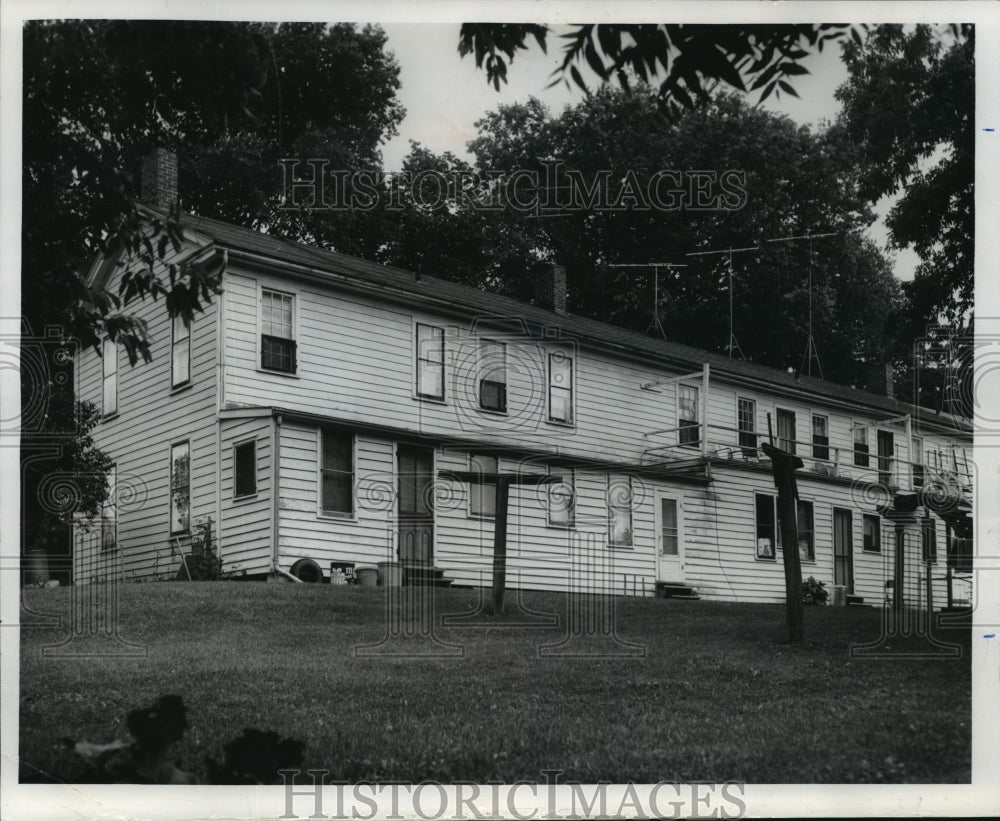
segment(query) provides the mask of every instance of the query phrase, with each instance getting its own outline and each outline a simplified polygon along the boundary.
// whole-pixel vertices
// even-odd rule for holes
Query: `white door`
[[[656,501],[656,536],[658,571],[658,581],[683,583],[685,579],[683,558],[682,525],[682,507],[680,498],[657,492]]]

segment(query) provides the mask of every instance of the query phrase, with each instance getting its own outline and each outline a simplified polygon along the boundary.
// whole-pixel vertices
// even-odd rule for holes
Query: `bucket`
[[[402,587],[402,573],[403,569],[401,563],[390,561],[378,562],[379,582],[381,585],[393,587]]]
[[[835,585],[833,591],[833,602],[834,606],[846,606],[846,586],[842,585]]]
[[[373,587],[377,586],[379,573],[377,567],[357,567],[355,571],[358,585]]]

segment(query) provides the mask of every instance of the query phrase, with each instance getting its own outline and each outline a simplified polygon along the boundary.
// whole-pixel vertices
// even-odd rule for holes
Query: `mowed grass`
[[[850,656],[849,645],[879,638],[882,613],[872,608],[806,608],[807,644],[786,647],[783,606],[616,598],[617,635],[645,650],[639,658],[600,658],[618,646],[610,637],[577,638],[562,647],[576,657],[540,657],[539,646],[556,645],[567,636],[567,596],[551,593],[523,594],[526,607],[559,616],[560,626],[527,629],[500,618],[484,628],[435,628],[435,636],[464,650],[461,658],[358,658],[354,647],[379,641],[386,633],[386,593],[380,588],[227,582],[124,585],[119,591],[120,637],[148,647],[145,658],[46,658],[40,651],[69,635],[70,589],[24,590],[24,603],[31,611],[61,614],[64,627],[22,629],[20,724],[21,780],[79,781],[84,768],[63,742],[65,738],[102,743],[126,737],[125,714],[168,693],[180,694],[188,708],[189,730],[172,751],[179,767],[204,774],[206,755],[221,760],[223,745],[249,726],[305,741],[305,767],[330,770],[330,780],[544,780],[542,770],[564,770],[562,779],[586,782],[732,780],[761,783],[969,781],[971,755],[971,699],[968,642],[958,635],[962,656],[952,660],[862,659]],[[436,615],[468,612],[478,604],[478,590],[437,590]],[[430,641],[419,636],[390,647],[425,651]]]

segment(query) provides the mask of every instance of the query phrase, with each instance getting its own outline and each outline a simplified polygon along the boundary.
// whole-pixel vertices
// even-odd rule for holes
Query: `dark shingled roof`
[[[520,317],[533,326],[557,327],[570,338],[580,338],[598,346],[622,348],[649,359],[667,362],[676,367],[698,370],[706,361],[714,374],[757,380],[820,400],[831,399],[894,416],[910,413],[925,421],[968,433],[972,431],[969,420],[914,406],[896,399],[809,376],[797,375],[772,367],[729,357],[678,343],[650,337],[589,318],[557,313],[507,297],[425,275],[417,276],[408,271],[270,235],[210,218],[184,214],[184,226],[209,237],[220,247],[244,251],[281,261],[307,266],[316,271],[339,275],[420,297],[438,300],[474,315]]]

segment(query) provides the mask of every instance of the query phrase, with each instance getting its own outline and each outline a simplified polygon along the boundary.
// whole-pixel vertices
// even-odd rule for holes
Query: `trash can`
[[[376,567],[364,566],[356,568],[355,573],[357,579],[357,583],[362,586],[368,586],[373,587],[377,586],[378,582],[379,571]]]
[[[833,606],[846,606],[847,602],[846,597],[846,586],[842,585],[835,585],[833,589]]]
[[[394,561],[378,562],[379,583],[385,586],[398,587],[402,586],[402,564]]]

